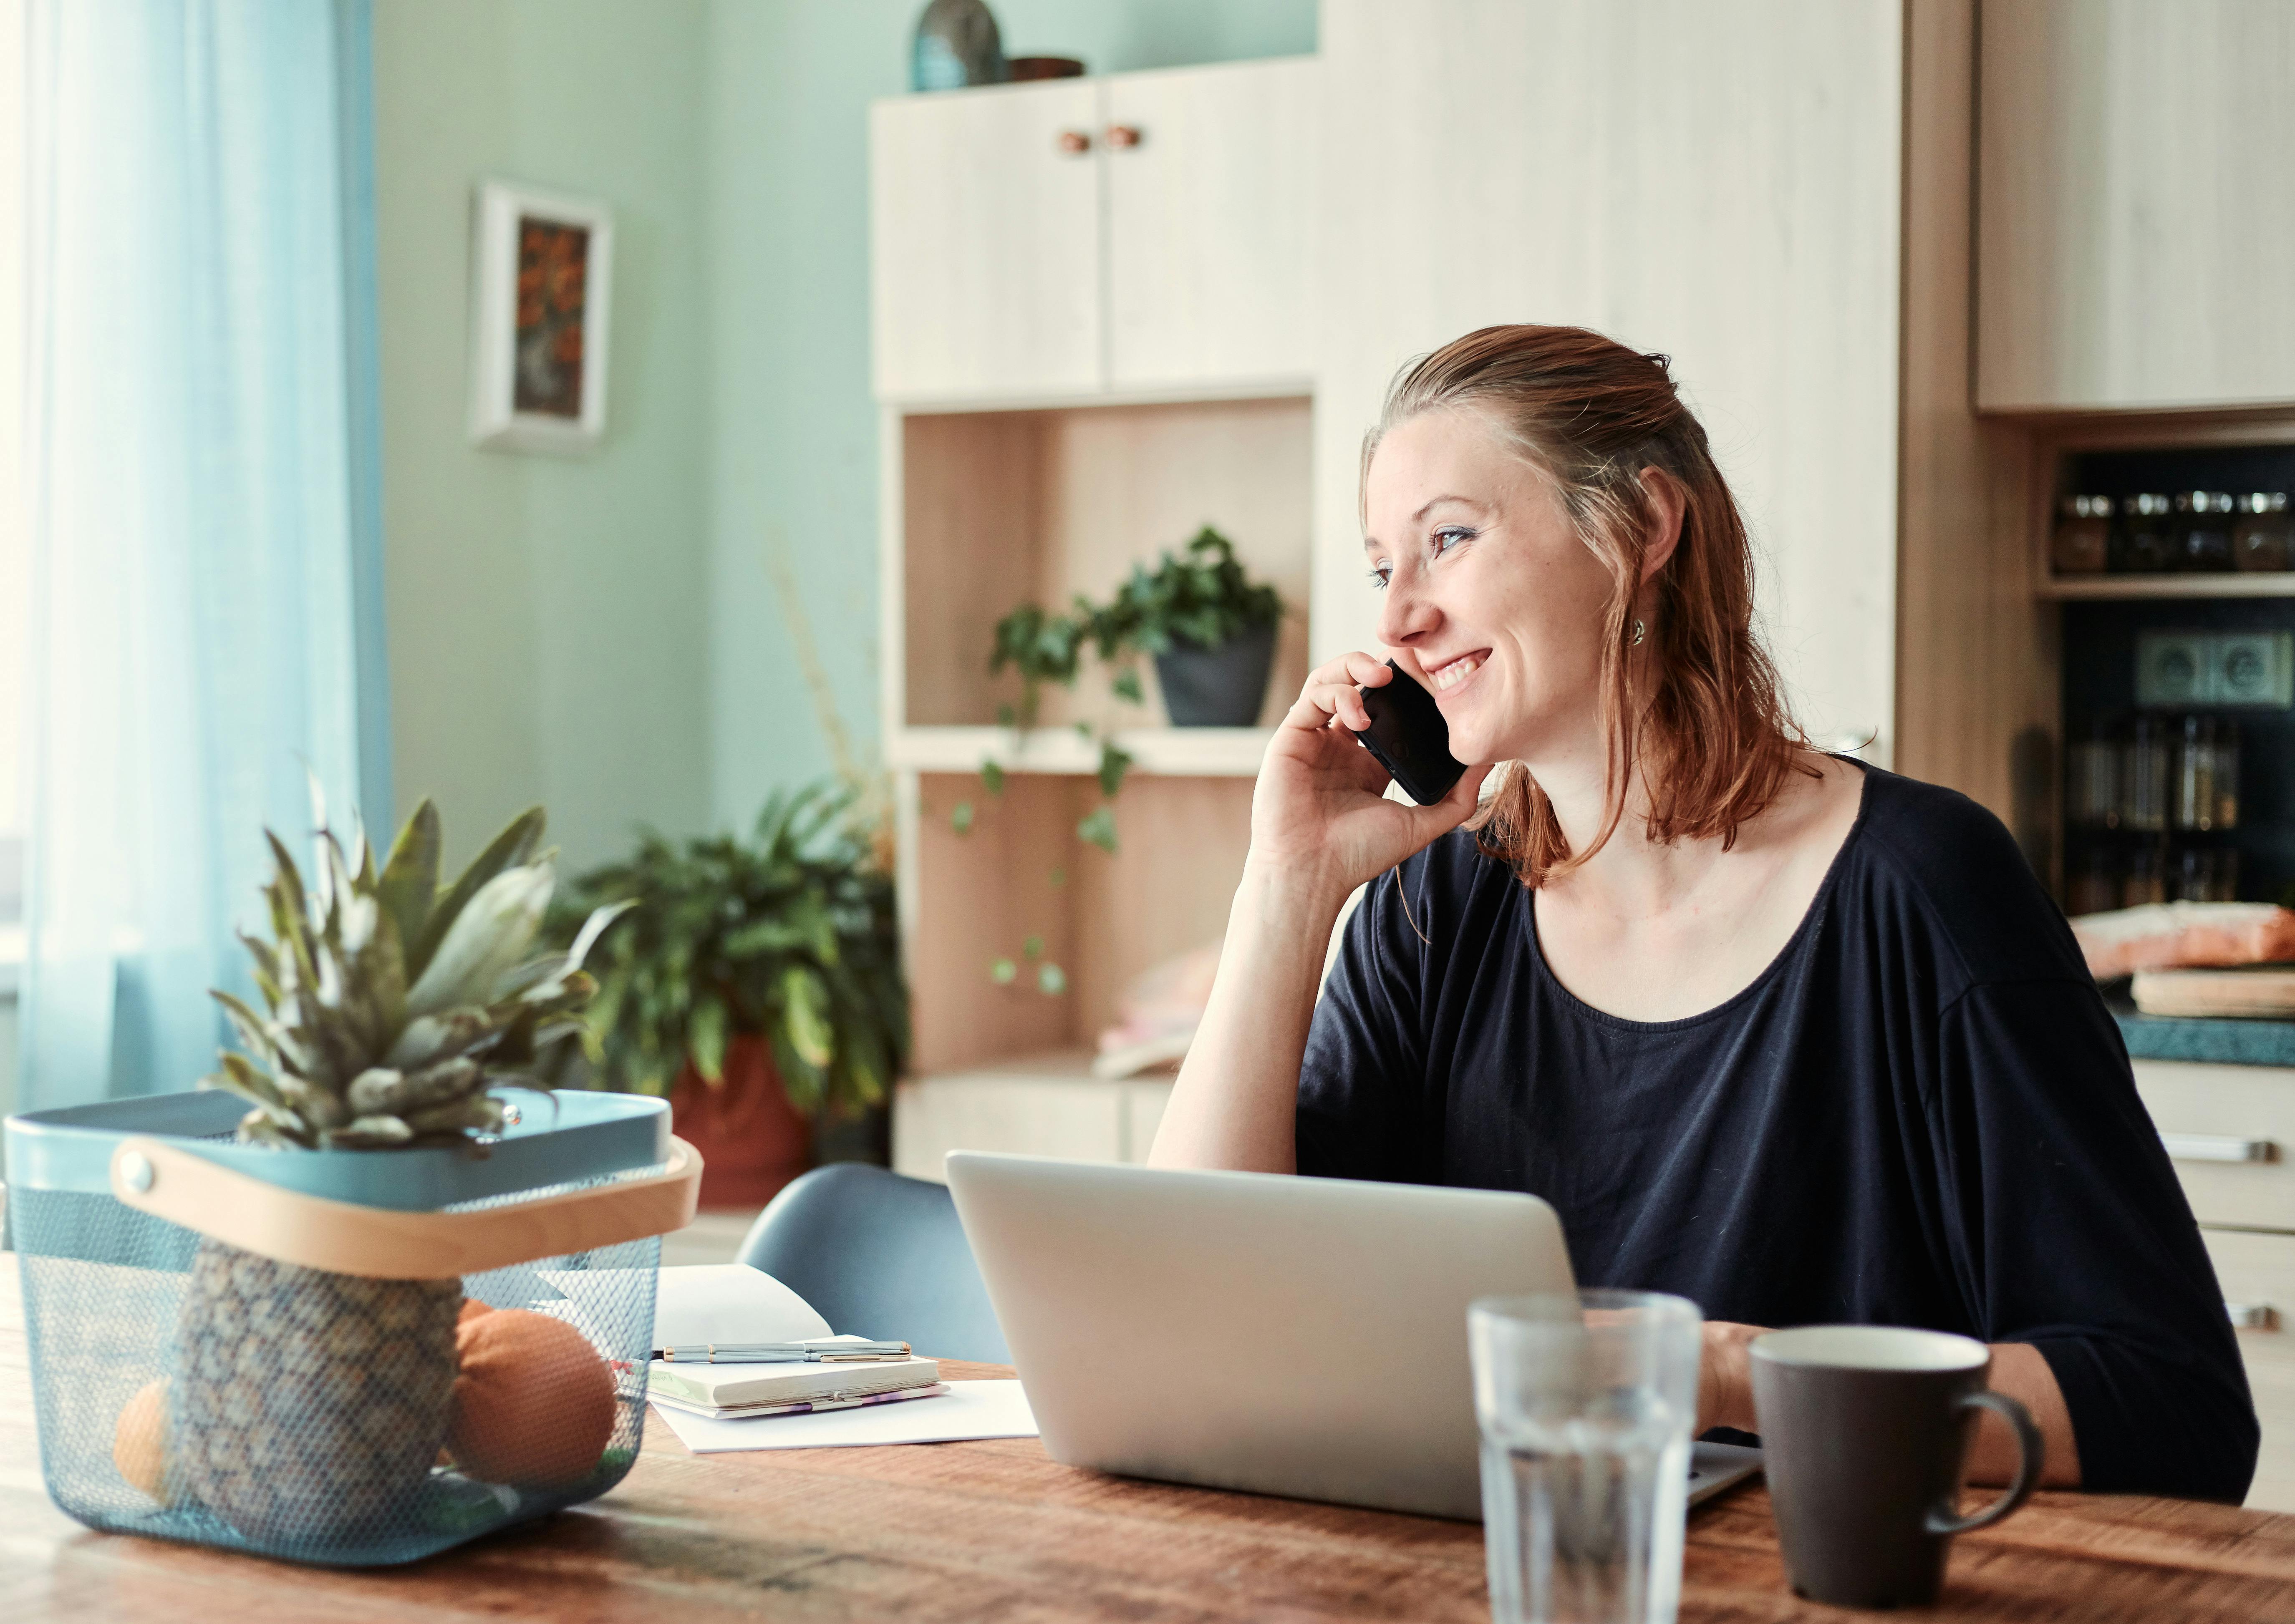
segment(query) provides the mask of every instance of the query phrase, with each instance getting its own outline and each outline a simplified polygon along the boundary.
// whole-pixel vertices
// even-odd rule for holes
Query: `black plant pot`
[[[1155,657],[1157,674],[1169,719],[1176,726],[1250,727],[1257,722],[1274,656],[1276,625],[1271,624],[1246,631],[1214,649],[1179,642]]]

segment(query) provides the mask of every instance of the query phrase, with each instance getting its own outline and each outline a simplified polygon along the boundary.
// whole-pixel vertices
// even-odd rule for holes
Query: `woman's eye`
[[[1458,543],[1473,539],[1475,533],[1471,529],[1461,526],[1445,526],[1433,533],[1432,540],[1433,555],[1439,558]]]
[[[1382,564],[1373,567],[1368,573],[1368,578],[1374,590],[1383,590],[1388,583],[1391,571],[1387,565]]]

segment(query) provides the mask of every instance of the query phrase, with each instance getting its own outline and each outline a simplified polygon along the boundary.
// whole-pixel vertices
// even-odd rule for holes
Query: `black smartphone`
[[[1355,736],[1415,802],[1423,806],[1438,802],[1450,792],[1466,768],[1449,752],[1447,722],[1431,692],[1393,660],[1386,662],[1395,677],[1384,687],[1358,687],[1371,724],[1368,731],[1355,731]]]

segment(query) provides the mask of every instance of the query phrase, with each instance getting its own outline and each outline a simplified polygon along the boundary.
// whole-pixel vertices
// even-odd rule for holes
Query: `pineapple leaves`
[[[529,959],[555,881],[549,854],[535,855],[543,823],[538,808],[516,820],[445,894],[437,884],[441,829],[434,805],[419,804],[381,865],[360,827],[347,846],[322,820],[314,836],[312,889],[283,843],[266,832],[275,872],[263,891],[273,931],[268,942],[242,934],[268,1016],[225,991],[215,992],[246,1053],[226,1053],[208,1084],[237,1094],[254,1106],[238,1127],[241,1140],[286,1147],[376,1150],[456,1143],[502,1129],[502,1108],[486,1091],[493,1081],[526,1079],[539,1044],[568,1036],[597,985],[572,954]],[[594,921],[584,951],[612,920]]]
[[[546,860],[529,865],[505,869],[484,884],[460,910],[407,994],[404,1006],[411,1016],[423,1016],[446,1008],[493,1002],[498,984],[524,960],[543,923],[555,878]]]
[[[463,872],[432,910],[407,958],[408,975],[418,982],[462,911],[485,886],[506,870],[527,864],[538,848],[546,821],[543,809],[536,805],[513,820]]]
[[[419,804],[395,841],[377,887],[381,908],[394,918],[401,943],[421,944],[432,904],[437,901],[442,840],[439,817],[433,803],[427,797]],[[421,966],[412,965],[410,953],[409,974],[419,974]]]

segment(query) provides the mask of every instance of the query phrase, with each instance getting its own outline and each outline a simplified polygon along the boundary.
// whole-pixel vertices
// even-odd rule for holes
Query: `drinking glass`
[[[1489,1580],[1494,1624],[1672,1624],[1678,1603],[1703,1321],[1697,1304],[1653,1292],[1585,1291],[1575,1294],[1481,1299],[1469,1310],[1470,1345],[1482,1448],[1482,1482]]]

